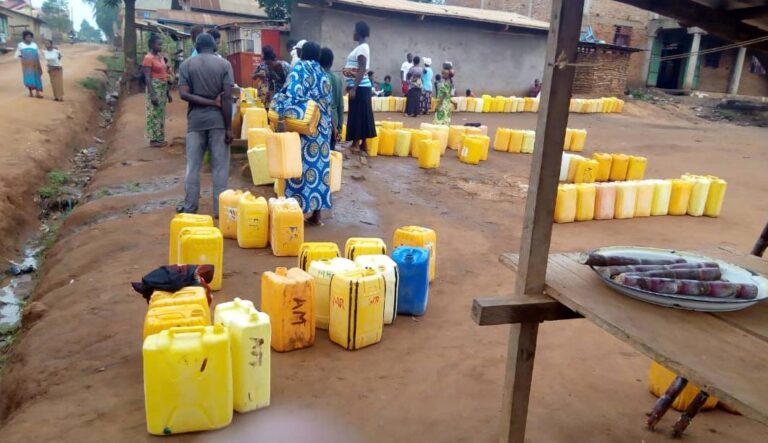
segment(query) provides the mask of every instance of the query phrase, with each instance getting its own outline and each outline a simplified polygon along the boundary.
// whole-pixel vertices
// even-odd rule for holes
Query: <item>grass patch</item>
[[[141,191],[140,183],[136,182],[132,183],[127,186],[128,191],[132,193],[137,193]]]
[[[83,79],[79,82],[82,87],[95,91],[99,91],[101,88],[101,82],[97,79],[89,76]]]
[[[53,185],[61,186],[65,184],[65,183],[69,181],[69,175],[67,172],[59,170],[53,170],[48,173],[48,181]]]
[[[42,200],[54,198],[62,195],[64,185],[66,185],[70,178],[67,172],[59,170],[51,170],[47,176],[47,183],[39,188],[37,193]]]
[[[102,55],[98,57],[98,60],[106,66],[107,70],[111,70],[123,72],[125,69],[125,62],[124,57],[122,53],[118,53],[117,55],[113,56]]]

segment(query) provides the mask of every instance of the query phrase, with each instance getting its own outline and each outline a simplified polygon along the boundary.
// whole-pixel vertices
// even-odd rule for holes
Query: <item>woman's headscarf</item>
[[[431,58],[424,57],[426,58],[422,59],[424,60],[424,63],[425,67],[431,67],[432,62]]]

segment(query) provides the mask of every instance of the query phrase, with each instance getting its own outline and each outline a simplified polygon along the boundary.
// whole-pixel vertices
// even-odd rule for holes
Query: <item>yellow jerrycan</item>
[[[179,234],[178,255],[179,261],[183,264],[209,264],[214,266],[214,274],[213,279],[209,286],[213,290],[220,290],[222,285],[223,265],[223,237],[219,228],[209,227],[188,227],[182,229]]]
[[[315,336],[315,314],[314,309],[315,287],[314,280],[312,276],[298,268],[290,268],[279,267],[273,272],[263,272],[261,279],[261,310],[269,315],[272,329],[272,348],[279,352],[286,352],[309,347],[314,344]]]
[[[400,157],[405,157],[409,156],[410,152],[410,146],[412,134],[411,130],[403,129],[394,130],[396,135],[395,144],[394,155]]]
[[[432,133],[427,130],[414,130],[411,135],[410,152],[411,156],[418,159],[421,145],[422,141],[427,141],[432,139]]]
[[[583,151],[585,144],[587,133],[586,129],[573,129],[572,132],[572,137],[570,145],[570,150],[574,152],[579,152]]]
[[[436,126],[431,130],[431,135],[432,139],[438,141],[440,149],[440,155],[444,154],[448,146],[449,132],[449,126]]]
[[[191,326],[203,326],[210,325],[210,310],[202,308],[199,304],[178,304],[172,305],[150,307],[145,316],[143,331],[143,338],[145,339],[149,336],[168,329],[172,327]]]
[[[167,435],[222,428],[230,424],[233,416],[233,393],[232,364],[229,333],[222,325],[173,328],[148,337],[143,344],[143,370],[145,407],[148,433],[155,435]]]
[[[239,413],[243,413],[269,406],[270,402],[271,362],[271,328],[269,316],[265,313],[257,311],[251,301],[236,298],[232,301],[216,305],[214,324],[221,325],[228,329],[230,337],[230,348],[232,360],[233,398],[234,409]]]
[[[448,144],[448,148],[455,150],[461,149],[462,138],[466,133],[466,127],[458,125],[452,125],[449,127]]]
[[[249,130],[255,128],[267,128],[267,111],[263,108],[250,107],[246,109],[243,115],[243,119],[241,136],[240,138],[246,139]]]
[[[483,146],[484,142],[476,137],[469,137],[465,136],[462,143],[462,147],[458,152],[458,156],[460,161],[467,164],[476,165],[481,161]]]
[[[298,256],[301,245],[304,241],[304,217],[301,208],[296,200],[292,198],[281,198],[269,198],[270,234],[270,242],[274,256]]]
[[[420,143],[418,160],[420,168],[427,169],[431,169],[438,168],[440,164],[441,154],[440,140],[422,140]]]
[[[577,201],[576,208],[577,208],[575,220],[578,221],[589,221],[594,219],[595,211],[596,188],[594,183],[583,183],[577,185]]]
[[[710,217],[719,217],[727,188],[727,181],[717,178],[713,178],[711,181],[710,187],[703,215]]]
[[[253,128],[248,130],[247,135],[247,140],[249,149],[257,147],[266,147],[267,139],[267,134],[272,133],[271,129],[267,128]]]
[[[576,185],[568,184],[562,184],[558,186],[554,216],[555,223],[569,223],[574,221],[576,217],[577,207],[577,197],[578,193]]]
[[[482,112],[484,113],[488,113],[492,111],[493,105],[493,97],[489,95],[482,95],[482,99],[483,103]]]
[[[481,146],[480,161],[487,161],[490,148],[490,138],[486,135],[474,135],[474,134],[466,137],[472,137],[477,139],[481,141]]]
[[[189,286],[181,289],[175,292],[158,291],[154,291],[149,302],[149,309],[160,307],[184,305],[195,305],[200,307],[203,311],[203,316],[210,319],[210,310],[207,296],[205,288],[198,286]]]
[[[597,171],[599,164],[597,160],[588,159],[584,159],[579,161],[577,166],[576,171],[574,178],[574,183],[594,183],[596,178]]]
[[[699,177],[690,181],[693,183],[687,211],[687,215],[696,216],[702,216],[705,208],[711,182],[711,180],[704,177]]]
[[[330,340],[348,350],[355,350],[378,343],[382,338],[384,319],[385,285],[384,277],[378,272],[369,268],[341,272],[334,275],[331,282],[331,288],[329,334]]]
[[[510,136],[509,143],[507,151],[511,153],[520,153],[522,149],[524,136],[524,130],[520,130],[512,129],[510,132]]]
[[[285,197],[285,184],[286,180],[284,179],[275,179],[275,182],[273,187],[274,191],[275,194],[279,197]]]
[[[681,179],[673,179],[672,181],[668,214],[677,216],[686,214],[687,212],[692,191],[693,185],[692,181]]]
[[[626,176],[626,180],[644,180],[645,172],[647,164],[647,158],[640,156],[629,156],[629,162]]]
[[[571,149],[571,145],[573,137],[573,132],[574,130],[570,128],[566,128],[566,133],[565,133],[563,149],[566,151],[570,151]]]
[[[243,191],[229,189],[222,192],[219,196],[219,228],[221,231],[224,238],[235,239],[237,238],[238,205],[241,197],[243,195]]]
[[[301,144],[299,134],[295,132],[285,132],[281,133],[271,133],[267,134],[267,146],[268,166],[270,177],[284,179],[301,177],[302,173],[302,163]]]
[[[531,130],[523,130],[523,136],[521,150],[522,153],[533,153],[535,145],[535,131]]]
[[[330,192],[338,192],[341,188],[342,181],[343,159],[343,155],[338,151],[331,151],[330,154]]]
[[[387,249],[385,242],[379,238],[373,238],[353,237],[348,239],[345,245],[345,256],[347,259],[354,260],[357,256],[366,255],[386,255]]]
[[[396,138],[397,137],[394,129],[391,129],[384,127],[378,131],[379,137],[378,155],[385,156],[390,156],[394,155],[395,150]]]
[[[275,179],[269,175],[267,149],[265,145],[262,145],[251,148],[247,150],[247,156],[251,173],[253,184],[257,186],[266,185],[270,185],[274,183]]]
[[[314,260],[331,259],[340,257],[340,252],[336,243],[330,242],[307,242],[302,244],[300,250],[298,258],[298,267],[304,271],[308,271],[311,264]]]
[[[651,213],[652,216],[660,216],[668,214],[672,185],[670,180],[653,180],[654,189]]]
[[[257,197],[246,191],[241,197],[238,204],[237,240],[240,248],[267,248],[269,237],[269,213],[267,200],[263,197]]]
[[[378,135],[375,137],[366,139],[366,145],[368,152],[369,157],[377,157],[379,150],[379,139]],[[377,127],[377,134],[380,130]]]
[[[434,281],[436,274],[437,252],[437,239],[436,232],[432,229],[419,226],[404,226],[395,230],[392,244],[393,250],[401,246],[409,246],[426,248],[429,252],[430,261],[429,264],[429,282]]]
[[[653,207],[654,183],[650,180],[637,181],[637,194],[635,212],[634,217],[646,217],[651,215]]]
[[[509,148],[509,144],[511,132],[510,129],[504,128],[498,128],[494,138],[493,149],[497,151],[503,152],[507,152]]]
[[[205,215],[181,213],[175,215],[170,222],[169,249],[169,264],[180,264],[178,257],[178,249],[179,233],[183,227],[213,227],[214,225],[213,218],[209,215]]]
[[[624,181],[627,179],[627,175],[629,163],[629,156],[622,154],[612,154],[612,160],[610,176],[610,181]]]
[[[635,214],[638,187],[637,182],[622,182],[617,184],[616,191],[616,198],[614,219],[624,219],[633,218]]]
[[[566,182],[570,183],[574,183],[575,181],[578,169],[581,162],[586,160],[585,158],[577,154],[571,154],[566,181]]]
[[[392,324],[397,315],[399,276],[399,272],[397,264],[389,256],[383,255],[365,255],[356,258],[355,263],[361,268],[369,268],[375,270],[384,278],[385,284],[384,311],[384,325]]]
[[[597,172],[594,179],[598,182],[604,182],[609,181],[610,177],[611,168],[612,162],[612,155],[605,153],[594,153],[592,158],[598,162]]]
[[[315,284],[315,294],[314,305],[316,324],[316,328],[327,330],[329,325],[330,299],[330,285],[332,277],[339,272],[353,270],[360,267],[354,262],[345,258],[338,257],[330,259],[321,259],[312,261],[309,267],[308,273],[314,278]]]
[[[595,220],[604,220],[613,219],[615,214],[616,188],[617,183],[613,182],[601,183],[596,185],[595,212]]]

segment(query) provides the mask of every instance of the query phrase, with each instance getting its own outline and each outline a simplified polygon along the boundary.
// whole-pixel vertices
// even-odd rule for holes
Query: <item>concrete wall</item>
[[[335,53],[334,70],[341,70],[348,53],[356,46],[352,38],[354,22],[366,20],[371,28],[371,69],[375,72],[376,80],[381,82],[387,73],[393,77],[393,88],[397,95],[400,89],[399,70],[407,52],[432,58],[434,70],[439,73],[443,61],[453,61],[456,72],[456,90],[462,92],[468,88],[477,93],[509,95],[524,95],[535,78],[542,77],[546,45],[546,34],[542,32],[495,32],[454,21],[426,18],[422,21],[411,15],[388,14],[378,10],[363,14],[309,6],[301,4],[294,7],[291,28],[291,37],[295,39],[308,39],[318,41],[321,45],[330,47]]]
[[[698,90],[708,92],[727,93],[731,74],[737,55],[737,49],[730,49],[722,52],[720,57],[719,66],[715,68],[705,66],[703,60],[700,72]],[[750,67],[751,53],[747,51],[741,76],[738,93],[739,95],[760,96],[768,96],[768,76],[750,72]]]

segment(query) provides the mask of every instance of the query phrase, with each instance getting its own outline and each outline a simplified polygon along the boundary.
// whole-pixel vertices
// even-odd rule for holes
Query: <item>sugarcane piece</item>
[[[632,257],[615,255],[606,255],[598,253],[581,253],[579,260],[580,263],[590,266],[611,266],[634,265],[666,265],[678,263],[686,263],[686,260],[682,258],[672,258],[668,259],[662,258],[657,259]]]
[[[661,419],[671,406],[680,393],[681,393],[688,383],[687,379],[677,376],[670,385],[662,396],[660,396],[651,412],[647,414],[648,417],[646,423],[649,430],[654,430],[656,425]]]
[[[659,270],[682,269],[719,268],[719,265],[715,262],[700,262],[696,263],[681,263],[666,265],[636,265],[614,266],[609,266],[599,269],[599,272],[603,275],[611,277],[624,273],[632,273],[654,271]]]
[[[715,281],[721,279],[721,273],[719,268],[700,268],[696,269],[677,269],[657,270],[642,272],[633,272],[619,275],[629,275],[643,277],[649,277],[679,279],[684,279],[702,281]]]
[[[672,434],[673,438],[680,438],[692,420],[699,412],[707,400],[710,395],[704,391],[702,389],[681,415],[677,421],[673,426],[673,432]]]
[[[665,278],[646,277],[637,275],[625,274],[619,274],[614,280],[619,284],[630,287],[634,287],[653,292],[665,294],[671,294],[689,296],[703,296],[717,298],[728,298],[753,299],[757,297],[758,293],[758,289],[756,285],[750,284],[743,284],[721,281],[705,281]]]

